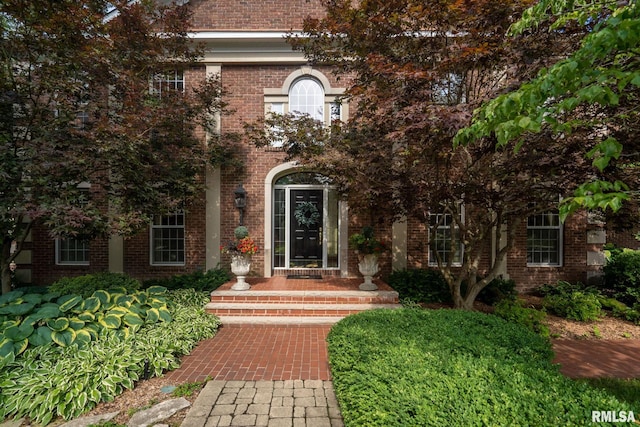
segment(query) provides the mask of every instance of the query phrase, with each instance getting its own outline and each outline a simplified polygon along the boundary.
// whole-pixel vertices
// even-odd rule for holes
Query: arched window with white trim
[[[264,89],[265,114],[307,114],[312,118],[328,125],[335,120],[344,120],[348,115],[348,104],[342,102],[341,97],[345,92],[344,88],[332,87],[329,80],[320,72],[310,67],[301,67],[286,78],[281,87]],[[272,147],[280,149],[283,141],[272,141]]]
[[[303,115],[307,114],[315,120],[324,121],[324,91],[321,85],[314,78],[304,77],[296,81],[291,87],[289,94],[289,109],[291,113]]]

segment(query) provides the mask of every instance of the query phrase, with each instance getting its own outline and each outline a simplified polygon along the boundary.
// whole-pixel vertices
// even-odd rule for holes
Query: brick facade
[[[215,265],[215,260],[221,260],[223,265],[228,265],[228,257],[220,256],[212,242],[223,243],[232,238],[234,229],[239,223],[239,213],[233,204],[234,191],[241,183],[247,193],[247,204],[243,221],[261,249],[253,258],[252,275],[262,276],[270,264],[263,249],[271,243],[266,241],[265,218],[271,210],[265,197],[265,181],[272,170],[282,164],[285,155],[277,149],[257,148],[241,141],[236,148],[244,165],[244,171],[223,171],[218,181],[212,183],[220,197],[215,203],[207,204],[205,197],[188,207],[185,218],[186,261],[184,266],[150,266],[150,233],[148,229],[123,241],[123,271],[141,280],[185,273]],[[206,63],[185,74],[186,87],[205,75],[206,67],[212,64],[220,70],[223,84],[229,93],[227,100],[235,114],[221,118],[221,131],[226,132],[241,132],[243,123],[265,115],[265,89],[283,87],[284,82],[294,73],[310,69],[303,57],[293,60],[287,55],[271,60],[255,60],[261,48],[254,49],[252,59],[243,63],[240,49],[234,60],[226,60],[216,46],[206,49]],[[301,28],[302,19],[308,15],[319,16],[323,11],[319,0],[287,0],[286,4],[269,0],[257,1],[223,0],[219,1],[197,0],[192,2],[194,31],[216,33],[286,31]],[[508,254],[506,274],[515,280],[521,290],[528,290],[535,286],[560,280],[586,281],[600,268],[595,260],[602,247],[599,239],[589,238],[600,226],[588,223],[586,214],[579,214],[569,219],[563,228],[564,248],[561,267],[527,267],[526,244],[526,223],[517,232],[515,248]],[[108,240],[99,240],[91,243],[91,258],[89,266],[64,267],[55,265],[54,243],[44,230],[36,228],[28,248],[33,251],[32,265],[22,265],[21,268],[32,268],[32,283],[47,284],[61,277],[108,270]],[[428,268],[428,233],[425,225],[413,220],[406,223],[406,252],[402,250],[393,256],[405,256],[407,268]],[[357,259],[352,250],[341,261],[349,266],[342,273],[357,277]],[[344,86],[344,82],[338,82],[329,69],[314,67],[314,71],[322,74],[332,87]],[[380,258],[381,273],[384,277],[392,271],[392,254],[385,254]],[[388,226],[376,230],[379,235],[389,241],[393,241],[392,228]],[[219,230],[207,232],[207,217],[218,217]],[[487,270],[492,242],[487,242],[485,265],[481,265],[481,270]],[[271,58],[274,54],[265,50],[264,58]],[[358,229],[349,219],[349,229]],[[244,47],[248,46],[246,39],[240,41]]]

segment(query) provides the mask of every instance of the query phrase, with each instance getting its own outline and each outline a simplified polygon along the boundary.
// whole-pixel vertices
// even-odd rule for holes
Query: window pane
[[[184,212],[179,212],[174,214],[154,217],[151,232],[151,244],[152,264],[184,264],[185,260],[185,243]]]
[[[553,211],[530,216],[527,221],[527,263],[534,265],[542,265],[559,266],[561,263],[561,243],[562,233],[558,213]]]
[[[64,264],[89,265],[89,242],[86,240],[80,240],[71,238],[69,239],[59,239],[57,242],[57,252],[56,256],[58,264]]]
[[[437,265],[439,255],[443,263],[461,264],[462,260],[462,244],[459,237],[459,231],[454,222],[452,214],[448,213],[429,214],[431,232],[430,235],[434,240],[429,244],[429,265]],[[454,257],[450,260],[451,255]],[[452,249],[452,244],[455,245]]]
[[[283,115],[284,113],[284,104],[282,103],[272,103],[270,106],[270,112],[275,115]],[[276,141],[272,141],[271,144],[272,147],[281,147],[285,144],[283,140],[278,140]],[[271,130],[274,133],[280,132],[283,130],[275,125]]]
[[[170,91],[183,92],[185,87],[184,80],[184,76],[182,71],[176,71],[178,70],[164,74],[158,74],[154,75],[152,79],[152,83],[151,92],[156,95],[161,96],[164,92]]]
[[[289,109],[291,113],[307,114],[315,120],[324,121],[324,92],[320,84],[316,81],[312,79],[301,79],[294,83],[290,90],[289,97],[290,108]]]
[[[284,189],[276,189],[274,192],[274,267],[285,267],[286,238],[285,219],[286,221],[285,191]]]

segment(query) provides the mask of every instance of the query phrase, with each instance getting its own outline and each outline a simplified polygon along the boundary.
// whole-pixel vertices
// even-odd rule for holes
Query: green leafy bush
[[[176,275],[169,278],[148,280],[143,283],[143,288],[154,286],[162,286],[170,290],[191,288],[200,291],[213,291],[223,284],[230,280],[229,273],[223,269],[218,268],[212,269],[205,272],[198,270],[190,274]]]
[[[123,288],[129,293],[140,289],[141,285],[139,281],[123,274],[106,272],[91,274],[75,277],[63,278],[52,284],[49,288],[49,292],[56,292],[62,295],[71,294],[75,294],[85,298],[90,296],[97,290],[108,290],[112,288]]]
[[[451,296],[449,288],[441,273],[437,270],[421,269],[405,269],[392,272],[387,281],[390,286],[399,293],[400,299],[405,299],[423,303],[436,302],[446,303],[451,301]]]
[[[593,321],[598,320],[601,316],[601,304],[597,295],[586,293],[579,291],[574,291],[568,295],[562,294],[546,296],[543,300],[543,306],[551,312],[561,317],[573,320],[582,321]]]
[[[629,307],[625,304],[619,301],[612,298],[601,296],[599,300],[601,304],[602,308],[610,312],[613,317],[624,319],[636,323],[640,323],[640,304],[637,304],[633,307]]]
[[[603,269],[604,275],[604,279],[602,287],[602,293],[617,300],[621,301],[630,306],[640,302],[640,251],[627,249],[620,251],[612,252],[611,255]]]
[[[219,319],[204,312],[207,295],[193,290],[169,291],[165,296],[172,320],[169,328],[165,322],[143,324],[140,328],[125,334],[113,329],[104,329],[85,347],[81,349],[74,345],[65,347],[49,344],[27,349],[20,356],[0,369],[0,418],[26,416],[44,425],[58,417],[66,419],[74,418],[96,406],[99,402],[112,400],[126,389],[131,388],[144,374],[145,365],[149,366],[152,375],[157,376],[179,366],[181,356],[190,352],[199,341],[214,336],[219,324]]]
[[[546,313],[543,311],[523,306],[523,301],[519,299],[504,299],[496,304],[494,314],[510,322],[519,324],[534,332],[539,334],[544,337],[549,337],[550,334],[549,329],[544,322],[546,318]]]
[[[103,331],[112,330],[125,337],[145,324],[171,321],[171,317],[162,294],[166,292],[165,288],[156,287],[128,294],[124,288],[113,288],[109,291],[97,290],[90,296],[86,298],[73,294],[59,296],[57,293],[39,294],[26,294],[18,290],[0,296],[0,368],[6,364],[11,362],[28,348],[53,344],[63,347],[74,346],[80,349],[87,347],[90,342],[97,340]]]
[[[577,291],[582,293],[599,295],[599,290],[595,287],[586,285],[580,282],[573,283],[566,281],[560,280],[553,284],[545,284],[536,289],[538,295],[545,296],[557,295],[570,296],[573,292]]]
[[[511,279],[506,279],[500,276],[492,280],[486,287],[482,289],[478,295],[477,300],[490,305],[494,305],[499,302],[505,299],[513,300],[517,297],[516,285],[515,281]]]
[[[427,310],[401,309],[397,310],[372,310],[347,317],[332,327],[328,337],[328,349],[334,387],[346,426],[501,426],[514,425],[531,426],[588,425],[591,420],[591,411],[595,408],[612,408],[628,411],[633,410],[634,405],[617,400],[612,394],[569,379],[559,373],[557,365],[552,364],[553,354],[548,340],[523,328],[492,315],[458,310]]]
[[[388,284],[399,293],[400,299],[420,303],[451,303],[451,292],[445,280],[440,271],[433,269],[406,269],[393,271],[387,280]],[[477,300],[484,302],[491,305],[505,298],[514,298],[517,294],[515,289],[516,283],[512,280],[499,277],[490,282],[478,295]],[[464,283],[462,289],[463,293],[465,289]]]

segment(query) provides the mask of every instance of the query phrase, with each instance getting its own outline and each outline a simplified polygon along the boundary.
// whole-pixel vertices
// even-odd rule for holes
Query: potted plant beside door
[[[221,246],[222,253],[231,254],[231,271],[237,278],[236,284],[232,285],[231,289],[236,290],[246,290],[250,289],[250,285],[245,280],[250,271],[251,265],[251,256],[258,252],[258,247],[250,236],[247,227],[243,226],[239,226],[234,231],[234,235],[235,239],[228,242],[227,246]]]
[[[359,289],[368,291],[377,289],[377,285],[372,282],[372,278],[378,271],[378,256],[383,252],[389,249],[386,243],[375,238],[373,226],[365,226],[360,233],[356,233],[350,236],[349,241],[350,246],[355,250],[359,258],[359,263],[358,265],[360,273],[364,276],[364,282],[359,285]]]

